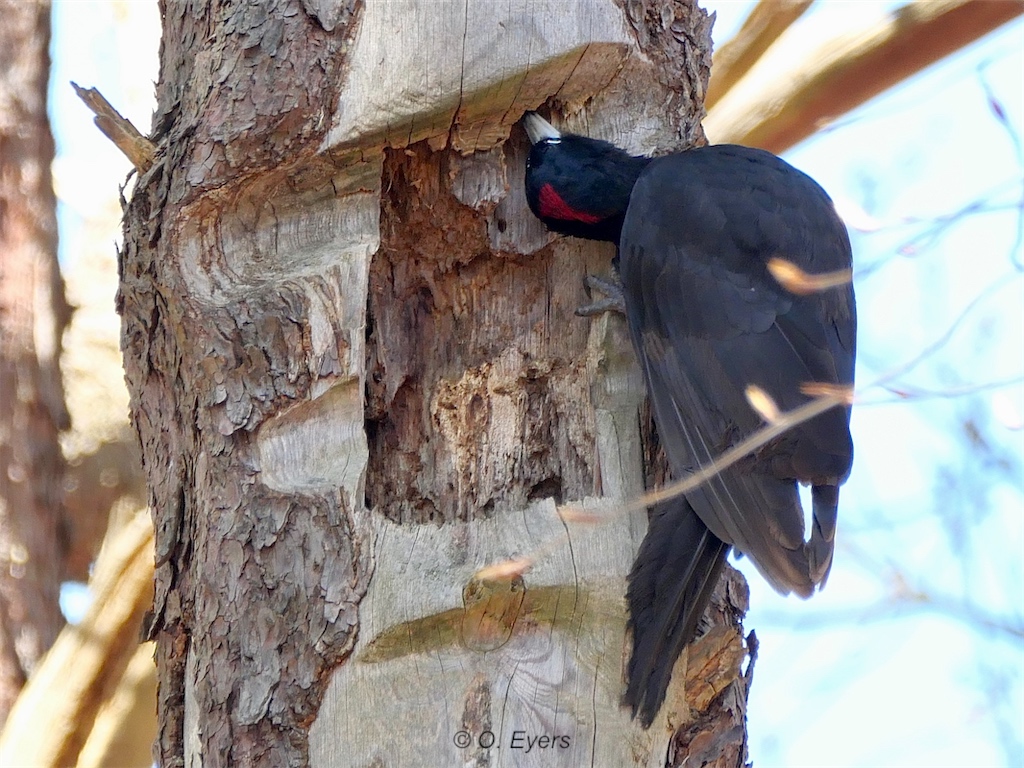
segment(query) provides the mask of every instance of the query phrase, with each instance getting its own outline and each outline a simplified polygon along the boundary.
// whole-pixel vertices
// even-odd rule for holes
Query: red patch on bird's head
[[[542,185],[539,195],[539,205],[541,218],[546,218],[570,221],[577,221],[588,224],[594,224],[601,221],[602,217],[576,210],[563,200],[555,190],[550,183]]]

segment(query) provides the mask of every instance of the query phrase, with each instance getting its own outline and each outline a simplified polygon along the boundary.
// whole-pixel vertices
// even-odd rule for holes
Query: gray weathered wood
[[[438,526],[384,523],[376,529],[374,576],[360,611],[360,634],[353,659],[337,670],[310,735],[312,765],[418,765],[428,756],[432,764],[543,765],[627,765],[636,746],[623,741],[618,699],[621,694],[621,665],[625,647],[622,580],[646,523],[641,519],[616,521],[610,527],[563,525],[550,502],[541,502],[517,514],[502,515],[486,521]],[[544,554],[524,577],[525,605],[510,632],[487,643],[474,642],[473,627],[464,624],[463,589],[480,565],[539,550]],[[366,661],[367,646],[401,621],[424,623],[424,633],[413,635],[386,660]],[[527,750],[526,738],[553,737],[549,747]],[[461,750],[454,744],[460,733],[468,734],[473,745]],[[439,619],[435,625],[422,621],[424,616]]]
[[[374,141],[402,147],[428,138],[434,148],[444,147],[451,135],[453,147],[463,152],[489,148],[503,140],[524,110],[535,108],[552,95],[567,101],[587,98],[608,82],[621,65],[633,40],[622,14],[610,3],[514,0],[507,3],[486,2],[393,0],[368,4],[353,43],[343,89],[324,148],[363,146]]]
[[[157,115],[157,164],[143,176],[128,213],[122,287],[127,378],[153,496],[158,570],[153,624],[160,675],[161,761],[166,765],[512,765],[664,764],[674,726],[691,719],[684,704],[646,733],[619,707],[625,654],[624,579],[643,530],[643,517],[613,516],[608,523],[562,525],[552,500],[636,496],[644,484],[640,405],[643,393],[621,318],[578,319],[586,273],[608,274],[613,248],[551,237],[530,216],[521,190],[527,142],[515,125],[524,111],[550,101],[573,128],[648,152],[700,141],[700,103],[708,75],[710,23],[691,2],[468,3],[451,0],[336,4],[286,1],[232,6],[202,30],[185,4],[168,4]],[[500,749],[459,751],[453,741],[461,727],[477,735],[488,727]],[[482,577],[484,566],[526,554],[534,567],[518,576]],[[516,729],[524,739],[566,735],[569,741],[525,754],[510,749]],[[737,661],[713,674],[724,686],[736,680]],[[680,674],[671,700],[689,702]]]

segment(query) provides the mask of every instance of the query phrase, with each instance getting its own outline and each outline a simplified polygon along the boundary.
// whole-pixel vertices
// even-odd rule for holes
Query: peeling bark
[[[612,249],[552,238],[529,216],[522,191],[525,139],[514,126],[524,110],[548,102],[565,115],[563,124],[643,150],[665,150],[701,140],[700,105],[708,74],[710,22],[692,3],[562,4],[487,6],[453,1],[331,4],[285,0],[265,3],[225,3],[207,17],[191,2],[167,3],[155,132],[156,166],[142,175],[128,209],[119,301],[133,421],[142,446],[156,528],[156,592],[150,633],[157,642],[160,731],[158,758],[163,765],[448,764],[469,759],[452,740],[457,729],[491,729],[504,741],[517,727],[566,736],[574,748],[544,754],[545,765],[663,764],[672,729],[638,730],[619,707],[625,639],[624,579],[643,530],[643,519],[615,517],[605,526],[566,527],[554,512],[554,501],[632,496],[643,488],[638,410],[643,393],[621,318],[576,319],[586,272],[607,272]],[[513,580],[478,575],[488,563],[540,552],[532,571]],[[723,687],[738,680],[738,662],[714,641],[708,658],[723,658]],[[478,763],[514,758],[476,743]],[[715,635],[735,651],[737,632]]]
[[[156,528],[157,581],[151,633],[157,641],[161,765],[305,764],[306,745],[301,729],[316,713],[324,671],[337,663],[351,642],[357,601],[368,575],[356,514],[363,501],[357,488],[340,483],[333,467],[313,466],[301,441],[324,448],[317,440],[329,432],[332,407],[360,392],[363,345],[362,308],[342,305],[340,286],[366,279],[356,257],[345,261],[345,249],[368,256],[366,243],[342,241],[361,214],[375,223],[376,211],[343,204],[369,194],[332,185],[332,161],[311,159],[325,130],[325,107],[333,102],[357,3],[331,12],[298,2],[221,4],[212,15],[207,4],[182,2],[166,5],[155,138],[160,139],[157,165],[141,182],[127,212],[120,295],[123,323],[122,339],[133,419],[142,446]],[[288,429],[288,413],[295,407],[312,409],[305,434]],[[278,480],[271,485],[259,475],[262,464]],[[289,462],[289,443],[300,450]]]

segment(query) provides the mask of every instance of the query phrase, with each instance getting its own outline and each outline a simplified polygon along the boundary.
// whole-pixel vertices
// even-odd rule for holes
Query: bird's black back
[[[785,291],[767,270],[768,259],[778,256],[813,274],[850,268],[851,251],[847,233],[826,193],[811,179],[768,152],[731,145],[710,146],[654,159],[634,157],[606,142],[559,133],[545,123],[530,154],[526,177],[527,198],[534,213],[552,230],[580,237],[616,242],[630,331],[645,377],[660,437],[676,479],[687,478],[764,424],[745,398],[747,385],[757,384],[785,411],[807,402],[800,385],[812,382],[847,385],[853,382],[856,322],[853,290],[849,286],[801,297]],[[630,574],[627,594],[633,642],[625,701],[647,726],[663,703],[673,666],[683,647],[693,640],[730,546],[747,554],[777,591],[808,596],[826,580],[832,559],[839,487],[853,462],[848,408],[837,407],[795,428],[685,496],[652,509],[649,529]],[[806,537],[797,482],[811,483],[814,521]]]
[[[676,480],[685,478],[764,425],[743,394],[748,384],[759,385],[786,411],[807,401],[800,385],[810,382],[852,385],[855,353],[855,307],[851,286],[799,297],[784,290],[767,271],[766,261],[776,255],[812,274],[850,268],[851,252],[847,234],[827,195],[814,181],[768,152],[723,144],[693,150],[653,160],[634,187],[620,238],[620,267],[631,334],[643,368],[659,432]],[[696,531],[694,513],[713,539],[747,554],[777,591],[808,596],[826,579],[831,564],[839,484],[846,479],[852,460],[848,408],[837,407],[795,428],[689,494],[673,518],[657,519],[660,541],[676,536],[691,542],[689,553],[678,552],[675,570],[681,575],[714,551]],[[665,632],[654,620],[639,624],[636,618],[679,615],[689,643],[704,605],[686,596],[698,594],[693,583],[680,578],[675,593],[663,585],[654,605],[630,599],[634,649],[627,700],[648,724],[661,704],[678,648],[671,657],[644,657]],[[645,540],[631,577],[631,593],[655,595],[652,564],[641,562],[650,544]],[[798,480],[813,484],[814,522],[805,542],[804,519],[797,488]]]
[[[807,401],[800,386],[807,383],[852,384],[855,349],[855,313],[851,286],[799,297],[784,290],[767,271],[767,259],[778,255],[811,274],[850,268],[851,253],[846,230],[825,193],[814,181],[766,151],[724,145],[693,150],[655,160],[635,185],[620,240],[620,267],[632,335],[642,361],[662,441],[676,477],[684,477],[709,463],[729,447],[764,425],[743,394],[749,384],[759,385],[785,410]],[[717,536],[750,556],[777,590],[808,596],[823,579],[831,561],[833,520],[820,520],[807,547],[796,481],[836,486],[847,477],[852,459],[848,409],[838,407],[789,431],[750,460],[726,471],[688,497],[701,518]]]

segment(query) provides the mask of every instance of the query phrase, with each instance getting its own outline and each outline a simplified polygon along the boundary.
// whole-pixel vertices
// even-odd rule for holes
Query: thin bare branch
[[[809,630],[853,624],[859,625],[871,621],[889,620],[915,613],[929,612],[946,616],[976,629],[998,634],[1012,641],[1024,640],[1024,624],[1014,623],[1006,618],[988,613],[974,605],[953,599],[932,597],[925,600],[905,600],[898,598],[888,598],[878,603],[857,608],[853,607],[826,611],[818,610],[801,618],[798,622],[793,622],[789,615],[767,612],[763,614],[765,621],[778,624],[787,624],[798,630]]]
[[[1017,191],[1021,183],[1018,178],[995,186],[953,212],[928,218],[906,217],[889,222],[877,222],[868,232],[894,231],[906,227],[926,226],[885,255],[858,267],[856,275],[859,282],[874,275],[898,258],[918,258],[931,249],[949,229],[974,216],[1011,211],[1017,212],[1018,226],[1017,239],[1009,251],[1009,260],[1015,269],[1020,270],[1020,237],[1021,220],[1024,215],[1024,196],[1010,202],[1004,202],[1003,198],[1008,191]]]
[[[875,384],[884,385],[911,371],[947,344],[949,340],[972,312],[994,293],[1011,282],[1021,278],[1018,273],[1012,273],[992,283],[974,297],[948,327],[946,331],[925,347],[914,357],[891,369],[876,380]]]
[[[85,89],[73,82],[72,86],[80,98],[95,115],[94,121],[97,126],[133,164],[139,173],[145,173],[154,165],[156,147],[136,129],[132,123],[119,114],[100,92],[94,88]]]
[[[796,425],[809,420],[833,407],[852,402],[853,393],[851,389],[824,394],[793,410],[779,414],[776,420],[746,438],[719,456],[716,460],[684,479],[647,493],[633,501],[625,503],[615,509],[618,514],[631,513],[689,492]],[[590,521],[593,515],[572,505],[566,505],[559,508],[559,513],[566,522]]]
[[[872,27],[845,34],[825,43],[807,58],[794,63],[790,71],[765,73],[755,68],[710,111],[703,125],[710,139],[717,143],[737,143],[760,147],[779,153],[877,94],[1024,13],[1022,0],[919,0],[904,6]]]
[[[992,113],[999,124],[1006,132],[1014,148],[1019,170],[1024,167],[1024,144],[1018,127],[1008,116],[999,98],[990,85],[985,75],[985,66],[979,68],[978,77]],[[1024,261],[1021,256],[1021,245],[1024,241],[1024,203],[1018,207],[1017,223],[1015,241],[1010,251],[1011,261],[1018,271],[1024,271]]]
[[[987,382],[965,384],[960,386],[940,389],[931,389],[909,385],[905,386],[883,385],[885,390],[891,393],[896,397],[882,399],[858,400],[858,407],[900,403],[909,400],[919,401],[929,399],[949,399],[994,390],[1006,388],[1024,383],[1024,374]]]

